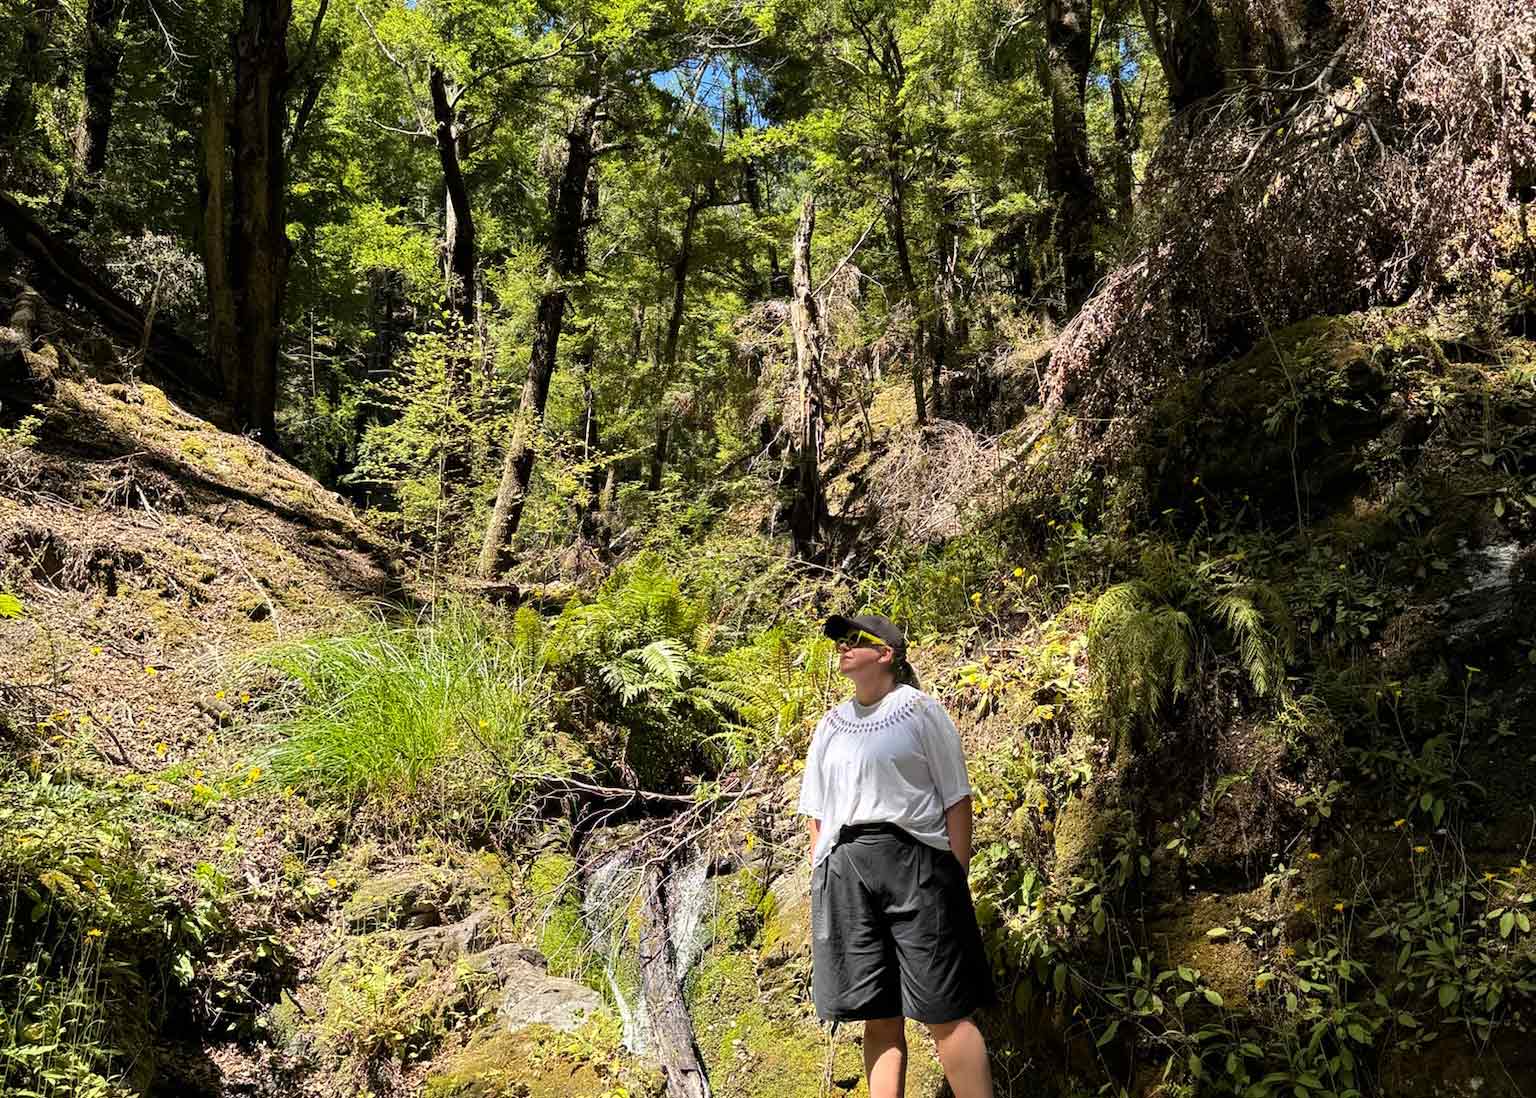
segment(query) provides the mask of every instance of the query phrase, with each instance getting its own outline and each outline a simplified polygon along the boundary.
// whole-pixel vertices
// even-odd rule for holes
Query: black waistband
[[[839,842],[864,836],[879,835],[887,835],[909,841],[914,841],[910,834],[896,824],[886,822],[846,825],[840,828],[838,835]]]

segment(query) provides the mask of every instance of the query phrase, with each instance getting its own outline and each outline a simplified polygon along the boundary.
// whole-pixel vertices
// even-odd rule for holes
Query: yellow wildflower
[[[1013,570],[1013,574],[1015,578],[1022,578],[1024,574],[1024,569],[1021,567],[1017,567]]]
[[[978,604],[982,601],[982,596],[980,592],[973,592],[971,596],[971,600],[973,604]]]
[[[1496,874],[1490,871],[1485,871],[1482,878],[1486,881],[1490,881],[1495,879]]]
[[[1513,876],[1523,876],[1526,867],[1522,866],[1512,866],[1509,871]]]
[[[96,938],[100,937],[105,933],[100,928],[92,927],[86,931],[86,937],[91,938]]]
[[[159,674],[158,669],[151,665],[146,665],[144,669],[146,676],[153,677]]]
[[[256,766],[251,767],[247,777],[248,782],[256,782],[260,777],[262,772],[260,767]]]
[[[1428,848],[1424,845],[1415,845],[1412,849],[1414,854],[1423,854],[1427,852]]]
[[[339,884],[338,880],[335,876],[331,876],[326,879],[327,886],[333,889],[337,888]]]
[[[226,695],[226,691],[222,689],[215,692],[214,697],[215,700],[223,700]]]
[[[98,656],[102,654],[103,650],[102,646],[96,645],[91,647],[90,652],[93,656]]]
[[[163,757],[167,754],[168,746],[164,741],[156,743],[155,748],[155,752],[158,757]]]
[[[240,697],[241,704],[247,704],[250,702],[251,698],[250,694],[243,691]]]
[[[1339,913],[1343,912],[1345,908],[1345,904],[1341,901],[1342,902],[1336,902],[1333,906],[1335,911]]]
[[[1407,820],[1403,818],[1394,819],[1392,826],[1397,829],[1403,828],[1406,824]]]
[[[1321,854],[1317,852],[1313,851],[1308,853],[1307,856],[1308,860],[1316,861],[1321,859]]]
[[[1306,903],[1298,901],[1294,906],[1294,910],[1299,913],[1305,911],[1306,907]]]
[[[479,728],[483,730],[489,728],[489,723],[486,719],[481,719],[478,723]]]
[[[1287,946],[1282,951],[1284,956],[1289,957],[1294,957],[1296,954],[1296,950],[1292,947]]]
[[[284,797],[291,797],[295,792],[296,787],[292,785],[289,785],[284,788],[283,793]]]

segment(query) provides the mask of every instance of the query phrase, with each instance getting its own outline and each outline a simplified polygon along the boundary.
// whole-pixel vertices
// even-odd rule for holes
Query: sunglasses
[[[882,648],[892,647],[880,638],[863,630],[856,630],[855,632],[837,641],[836,646],[838,652],[845,652],[859,647]]]

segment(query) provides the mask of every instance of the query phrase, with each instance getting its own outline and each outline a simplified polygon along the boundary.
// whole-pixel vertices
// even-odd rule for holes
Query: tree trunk
[[[668,400],[667,391],[676,374],[679,338],[685,314],[686,284],[691,258],[692,243],[698,214],[704,201],[695,193],[690,198],[682,230],[679,248],[673,262],[673,297],[666,330],[662,359],[661,391],[658,398],[657,431],[648,480],[648,490],[660,491],[672,424],[672,413]]]
[[[0,184],[4,186],[21,156],[21,150],[33,141],[36,114],[33,90],[48,80],[53,63],[53,52],[50,47],[53,25],[59,5],[57,0],[34,0],[28,15],[15,68],[0,104],[0,150],[6,154],[0,157]]]
[[[917,357],[912,365],[916,418],[919,425],[927,422],[928,414],[924,388],[923,363],[919,360],[927,348],[926,331],[917,284],[910,256],[906,233],[905,202],[905,186],[897,162],[893,136],[888,174],[890,197],[888,208],[888,222],[896,252],[899,271],[904,289],[913,312],[915,329],[914,352]],[[793,292],[798,296],[798,287]],[[798,255],[794,262],[798,264]]]
[[[584,336],[574,357],[582,376],[584,409],[583,420],[582,461],[588,466],[585,478],[586,493],[581,505],[579,528],[582,537],[590,541],[597,541],[600,533],[598,518],[600,500],[604,484],[605,466],[600,460],[600,415],[595,383],[595,361],[596,341],[595,332],[589,330]]]
[[[824,428],[824,414],[821,378],[823,349],[819,310],[812,284],[811,245],[815,223],[815,194],[809,194],[804,198],[793,246],[791,328],[795,344],[800,418],[800,431],[796,446],[796,489],[791,514],[791,531],[796,555],[807,560],[814,555],[822,534],[826,511],[819,466]],[[914,363],[914,371],[920,378],[922,369]]]
[[[1140,7],[1149,39],[1165,75],[1171,112],[1177,116],[1225,88],[1226,74],[1220,53],[1221,35],[1213,9],[1214,0],[1162,0],[1140,0]]]
[[[1114,169],[1117,218],[1121,232],[1129,231],[1133,212],[1134,188],[1133,159],[1136,146],[1135,136],[1124,93],[1122,73],[1126,60],[1123,55],[1121,43],[1117,42],[1115,60],[1109,79],[1115,139]]]
[[[651,863],[645,871],[642,890],[639,960],[641,987],[656,1045],[656,1056],[666,1075],[666,1098],[710,1098],[711,1092],[683,995],[682,981],[685,974],[678,972],[670,941],[666,884],[666,866]]]
[[[288,77],[287,31],[291,18],[291,0],[245,0],[241,25],[235,35],[235,81],[232,126],[233,223],[230,256],[237,339],[237,382],[232,394],[235,422],[240,429],[253,431],[266,446],[277,448],[275,417],[278,360],[283,332],[282,313],[290,257],[285,220],[286,165],[282,138]]]
[[[449,349],[446,368],[447,433],[442,471],[443,491],[448,500],[449,519],[456,520],[458,492],[469,480],[469,455],[464,432],[453,418],[462,415],[469,400],[470,343],[476,336],[477,266],[476,237],[470,198],[461,168],[463,137],[442,69],[434,63],[428,74],[435,126],[434,134],[445,185],[444,270],[448,308],[458,321],[458,329]]]
[[[72,177],[64,197],[64,209],[82,210],[89,201],[88,193],[104,171],[112,121],[115,84],[122,57],[122,48],[117,32],[125,0],[88,0],[85,25],[85,54],[83,66],[83,109],[75,139],[75,159]]]
[[[558,186],[551,194],[551,266],[557,282],[541,296],[537,309],[528,373],[521,396],[513,439],[506,453],[495,502],[480,553],[478,569],[481,578],[491,579],[506,567],[506,553],[519,524],[535,462],[534,439],[540,427],[554,370],[570,283],[585,273],[589,173],[593,167],[598,96],[589,97],[581,106],[567,136],[567,158]]]
[[[210,72],[203,124],[203,157],[199,186],[203,217],[203,235],[205,280],[209,304],[208,350],[211,361],[223,380],[225,391],[232,394],[237,390],[238,372],[234,302],[230,279],[226,188],[228,137],[228,92],[217,73]]]
[[[450,101],[443,70],[435,64],[430,69],[429,82],[435,125],[435,141],[445,184],[445,228],[444,261],[449,307],[461,320],[466,331],[473,331],[475,317],[476,237],[469,195],[462,172],[460,156],[461,136],[455,110]]]
[[[1047,183],[1056,202],[1054,235],[1064,283],[1065,315],[1074,314],[1090,292],[1096,279],[1093,230],[1098,210],[1089,155],[1084,104],[1086,83],[1091,57],[1091,31],[1092,0],[1044,0],[1046,42],[1042,78],[1051,103],[1053,142],[1047,165]]]

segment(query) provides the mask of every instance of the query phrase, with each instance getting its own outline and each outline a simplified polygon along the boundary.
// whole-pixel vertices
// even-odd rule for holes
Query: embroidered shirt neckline
[[[890,727],[909,716],[922,694],[914,688],[904,684],[899,686],[862,716],[854,698],[849,698],[832,710],[829,720],[834,729],[841,731],[871,731]],[[898,694],[906,695],[901,697],[892,697]]]

